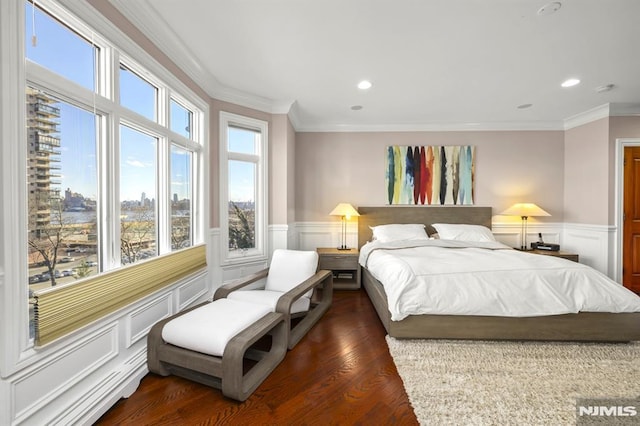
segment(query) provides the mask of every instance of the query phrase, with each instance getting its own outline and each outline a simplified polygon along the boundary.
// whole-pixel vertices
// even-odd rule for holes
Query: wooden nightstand
[[[542,250],[536,249],[534,250],[527,250],[526,252],[535,254],[551,256],[559,257],[570,260],[575,262],[579,262],[579,255],[574,253],[570,253],[561,251],[556,251]]]
[[[333,285],[335,289],[359,289],[361,284],[360,267],[358,262],[359,252],[357,249],[343,250],[339,250],[336,248],[316,248],[319,255],[319,261],[318,270],[331,270],[333,273]]]

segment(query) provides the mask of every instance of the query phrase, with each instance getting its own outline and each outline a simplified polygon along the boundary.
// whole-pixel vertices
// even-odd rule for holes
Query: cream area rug
[[[411,340],[397,339],[387,336],[388,346],[420,425],[575,425],[577,419],[576,398],[637,398],[640,394],[640,342],[625,344],[606,344],[550,342],[506,342],[439,340]]]

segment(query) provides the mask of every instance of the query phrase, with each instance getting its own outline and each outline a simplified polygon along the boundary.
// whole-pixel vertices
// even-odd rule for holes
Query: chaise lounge
[[[288,348],[292,349],[320,319],[331,306],[333,294],[333,277],[331,271],[321,270],[316,272],[318,263],[318,254],[314,251],[304,251],[277,249],[273,253],[270,267],[247,277],[233,282],[221,287],[215,292],[214,300],[226,298],[265,305],[269,307],[272,312],[278,312],[284,314],[289,332],[288,343]]]
[[[213,301],[200,304],[163,320],[154,325],[150,331],[147,342],[147,362],[149,371],[164,376],[172,374],[221,389],[224,396],[240,401],[246,400],[277,366],[283,360],[287,350],[293,348],[330,307],[332,299],[332,275],[330,271],[316,271],[318,259],[317,253],[286,250],[275,250],[270,268],[219,288],[216,292]]]

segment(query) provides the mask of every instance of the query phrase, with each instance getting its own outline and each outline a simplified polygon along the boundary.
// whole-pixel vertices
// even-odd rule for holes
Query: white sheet
[[[540,255],[514,250],[500,243],[470,243],[446,240],[431,240],[422,242],[413,241],[389,243],[372,242],[365,245],[360,251],[360,264],[365,267],[384,285],[392,320],[399,321],[410,315],[429,314],[475,315],[525,317],[584,312],[640,312],[640,297],[591,267],[557,257]]]

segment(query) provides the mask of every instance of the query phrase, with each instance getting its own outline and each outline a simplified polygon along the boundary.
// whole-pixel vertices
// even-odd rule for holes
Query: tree
[[[74,269],[76,273],[74,276],[77,279],[81,279],[86,277],[90,275],[91,271],[91,269],[89,265],[86,260],[82,260],[80,264],[80,265],[75,268]]]
[[[52,199],[47,201],[51,212],[49,220],[45,221],[44,225],[38,226],[29,233],[29,247],[40,255],[42,262],[47,268],[52,286],[56,285],[55,267],[56,269],[58,250],[65,244],[65,240],[73,232],[73,228],[70,223],[66,223],[63,217],[63,209],[61,201],[56,199]],[[37,201],[34,206],[30,206],[32,211],[32,215],[38,218]]]
[[[126,216],[121,218],[121,233],[120,237],[121,243],[121,260],[123,264],[137,262],[140,258],[140,252],[148,247],[151,243],[155,243],[155,229],[154,210],[149,207],[141,206],[133,209],[133,217],[128,221]]]
[[[173,216],[171,226],[171,245],[173,250],[181,249],[190,245],[191,239],[190,237],[191,221],[189,216]]]
[[[233,213],[237,220],[229,220],[229,248],[234,249],[247,249],[255,246],[254,237],[254,228],[253,224],[249,219],[246,213],[233,202],[230,203],[233,209]]]

